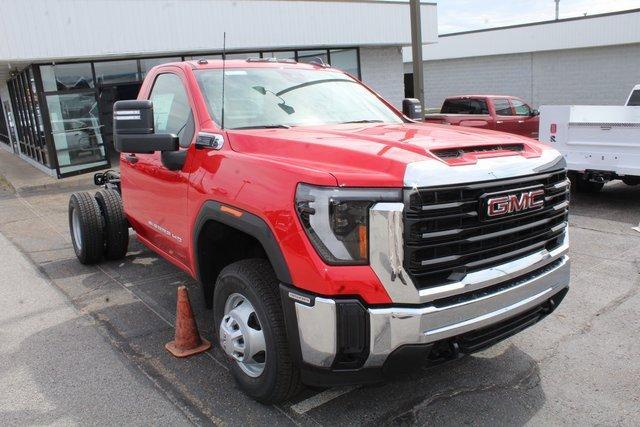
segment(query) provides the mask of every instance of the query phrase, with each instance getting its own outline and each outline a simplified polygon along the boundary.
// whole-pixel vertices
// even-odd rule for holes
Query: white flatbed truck
[[[574,105],[540,106],[540,117],[539,140],[560,151],[566,159],[568,170],[577,191],[598,192],[608,181],[619,179],[629,185],[640,185],[640,107],[633,104],[640,104],[640,84],[631,91],[625,106],[582,106]]]

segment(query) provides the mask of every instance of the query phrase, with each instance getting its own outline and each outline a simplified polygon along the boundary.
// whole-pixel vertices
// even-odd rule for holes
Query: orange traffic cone
[[[186,287],[181,285],[177,291],[177,308],[175,328],[175,339],[164,346],[170,353],[176,357],[186,357],[206,351],[211,347],[211,344],[200,336],[190,303]]]

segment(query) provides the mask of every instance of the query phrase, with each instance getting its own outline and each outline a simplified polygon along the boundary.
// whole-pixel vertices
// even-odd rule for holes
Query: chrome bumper
[[[569,258],[565,255],[540,275],[533,277],[526,277],[510,286],[491,294],[482,295],[475,299],[465,300],[447,305],[429,305],[418,308],[395,308],[369,309],[371,337],[370,355],[365,363],[364,367],[381,366],[392,351],[405,344],[426,344],[492,325],[543,303],[569,285]]]
[[[538,275],[525,274],[520,280],[515,280],[507,286],[492,293],[484,294],[471,299],[442,304],[443,300],[413,308],[398,307],[382,308],[367,308],[367,314],[369,321],[369,355],[362,367],[380,367],[394,350],[406,344],[428,344],[488,326],[517,315],[543,303],[568,286],[569,280],[569,256],[563,255],[553,262]],[[333,299],[316,297],[311,305],[296,301],[294,302],[302,359],[307,364],[323,368],[331,368],[337,352],[337,338],[336,303]],[[293,301],[299,297],[290,296]]]

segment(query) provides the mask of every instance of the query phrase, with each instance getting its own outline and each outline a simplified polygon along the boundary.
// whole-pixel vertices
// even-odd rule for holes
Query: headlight
[[[402,194],[400,189],[379,189],[320,187],[304,184],[299,184],[296,193],[296,209],[304,229],[313,245],[324,261],[329,264],[346,264],[351,265],[368,263],[368,224],[370,207],[377,202],[396,202],[402,200]]]

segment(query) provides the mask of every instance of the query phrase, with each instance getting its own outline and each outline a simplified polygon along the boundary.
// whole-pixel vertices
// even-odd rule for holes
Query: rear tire
[[[299,392],[301,387],[299,370],[294,365],[289,350],[283,314],[279,294],[279,283],[271,266],[265,259],[247,259],[230,264],[222,270],[217,280],[214,292],[214,318],[217,335],[222,348],[227,355],[232,373],[239,387],[248,395],[260,402],[270,404],[286,401]],[[227,332],[236,330],[242,333],[240,338],[241,351],[249,353],[256,340],[253,338],[257,331],[262,333],[264,342],[257,342],[265,348],[264,356],[259,355],[243,364],[228,352],[230,345],[225,341],[232,339]],[[254,311],[257,318],[253,317],[253,329],[246,327],[252,322],[244,322],[240,319],[233,319],[228,310],[233,307],[245,308],[238,312]],[[263,360],[263,365],[256,367]],[[245,305],[244,300],[250,303]]]
[[[596,193],[602,190],[604,183],[600,182],[596,182],[588,181],[583,179],[579,179],[577,183],[577,188],[578,192],[589,193]]]
[[[129,240],[128,225],[124,212],[122,200],[118,192],[110,189],[101,189],[95,194],[95,198],[100,208],[105,223],[104,232],[104,254],[107,259],[112,260],[118,260],[124,258],[127,252]]]
[[[575,172],[570,172],[569,177],[571,181],[572,187],[572,191],[583,193],[596,193],[603,189],[604,183],[602,182],[596,182],[590,181],[585,178],[584,174]]]
[[[69,224],[73,247],[79,261],[83,264],[94,264],[100,261],[102,257],[104,244],[102,219],[99,207],[94,197],[90,194],[86,192],[79,192],[71,195],[69,203]]]

